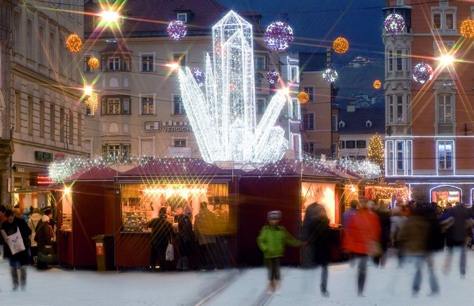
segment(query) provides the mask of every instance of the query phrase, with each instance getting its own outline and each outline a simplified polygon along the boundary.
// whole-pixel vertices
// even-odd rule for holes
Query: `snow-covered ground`
[[[319,292],[319,270],[305,270],[297,268],[282,268],[283,279],[281,291],[271,296],[266,294],[266,272],[263,268],[206,272],[164,273],[128,272],[118,273],[114,272],[100,273],[88,271],[67,271],[56,269],[40,272],[30,268],[28,288],[25,292],[11,292],[8,265],[0,260],[0,305],[38,305],[53,306],[57,305],[76,306],[95,305],[99,306],[112,305],[214,305],[232,306],[251,305],[283,305],[374,306],[415,306],[422,305],[437,306],[474,305],[474,263],[474,252],[468,251],[468,273],[465,279],[461,279],[458,270],[458,256],[454,257],[452,269],[448,276],[441,272],[445,256],[441,254],[435,257],[437,275],[442,292],[436,297],[428,297],[429,290],[426,271],[424,271],[422,289],[418,297],[412,298],[410,289],[414,271],[413,266],[408,262],[404,268],[397,269],[395,259],[390,259],[385,268],[381,269],[369,266],[365,298],[357,297],[355,287],[355,269],[346,264],[338,264],[330,267],[329,282],[330,297],[324,299]]]

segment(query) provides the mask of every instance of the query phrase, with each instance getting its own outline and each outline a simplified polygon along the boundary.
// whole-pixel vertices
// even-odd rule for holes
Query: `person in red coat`
[[[369,256],[377,256],[380,252],[380,241],[381,229],[379,219],[375,213],[368,209],[368,202],[361,200],[360,203],[360,208],[350,219],[344,231],[343,247],[345,251],[353,255],[358,261],[358,272],[357,283],[358,295],[362,297],[364,289],[367,272],[367,265]]]

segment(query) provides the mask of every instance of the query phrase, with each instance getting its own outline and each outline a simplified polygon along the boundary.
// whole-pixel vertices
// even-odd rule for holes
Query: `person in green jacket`
[[[263,226],[257,239],[258,246],[263,253],[268,271],[269,285],[269,291],[274,292],[279,287],[280,279],[280,258],[284,255],[285,247],[286,245],[295,246],[301,246],[303,243],[292,236],[283,226],[279,225],[281,218],[281,211],[271,211],[267,213],[268,225]]]

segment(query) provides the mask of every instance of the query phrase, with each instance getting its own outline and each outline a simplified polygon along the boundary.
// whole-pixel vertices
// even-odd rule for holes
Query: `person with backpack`
[[[269,288],[268,287],[269,292],[274,292],[279,288],[281,276],[280,273],[280,260],[284,254],[285,248],[287,245],[294,246],[301,246],[303,243],[292,236],[283,226],[279,225],[281,218],[281,211],[271,211],[267,213],[268,225],[263,226],[257,239],[258,246],[263,253],[266,264],[268,270]]]
[[[50,225],[50,221],[52,214],[51,209],[47,208],[44,212],[43,216],[36,228],[35,238],[35,242],[37,243],[38,252],[37,267],[39,269],[47,269],[50,261],[53,261],[50,259],[53,255],[53,242],[54,234],[52,226]]]

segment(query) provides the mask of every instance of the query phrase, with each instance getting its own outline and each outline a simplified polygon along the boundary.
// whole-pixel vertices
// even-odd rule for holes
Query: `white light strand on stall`
[[[210,56],[206,55],[205,87],[201,88],[189,68],[179,70],[179,81],[184,107],[190,123],[192,127],[203,159],[209,163],[230,162],[235,168],[245,164],[251,164],[260,165],[281,159],[288,148],[288,142],[281,127],[275,126],[278,118],[283,108],[288,101],[288,96],[282,91],[277,92],[270,102],[261,120],[257,125],[256,115],[253,34],[252,25],[234,12],[231,11],[212,27],[213,47],[212,61]]]

